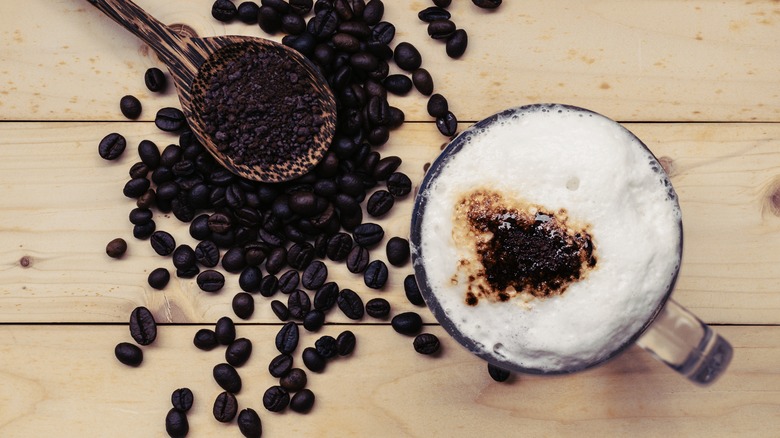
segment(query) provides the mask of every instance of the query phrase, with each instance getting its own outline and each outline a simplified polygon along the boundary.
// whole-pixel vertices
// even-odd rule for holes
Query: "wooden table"
[[[502,385],[489,379],[484,364],[448,339],[427,310],[407,303],[400,285],[412,267],[393,269],[386,289],[370,293],[359,278],[334,265],[330,278],[365,295],[387,297],[396,313],[416,309],[443,342],[442,355],[432,358],[416,354],[409,338],[394,333],[387,322],[367,318],[353,324],[335,310],[319,333],[305,333],[301,345],[311,345],[320,335],[352,330],[359,339],[354,355],[331,362],[324,373],[309,373],[309,385],[318,399],[309,415],[267,412],[261,405],[261,393],[276,382],[265,370],[275,351],[272,340],[281,325],[261,296],[254,317],[238,326],[238,335],[252,339],[256,348],[249,363],[240,369],[245,384],[238,402],[261,413],[266,436],[681,436],[780,437],[780,70],[780,4],[776,1],[718,2],[704,1],[506,1],[496,13],[484,13],[465,0],[451,6],[454,21],[470,33],[470,46],[462,60],[449,60],[441,43],[430,40],[415,14],[430,3],[422,0],[386,1],[386,19],[398,25],[395,42],[410,41],[420,49],[427,67],[464,127],[501,109],[536,102],[562,102],[589,108],[623,122],[667,162],[684,211],[686,244],[682,271],[674,297],[731,340],[736,352],[729,372],[712,387],[696,388],[636,347],[604,366],[575,376],[548,378],[522,376]],[[192,437],[239,435],[235,424],[216,423],[210,409],[218,389],[210,369],[224,358],[220,349],[202,353],[191,345],[194,332],[231,313],[230,298],[239,290],[235,275],[218,295],[201,293],[193,281],[174,278],[164,291],[154,291],[145,282],[150,269],[171,264],[153,252],[148,242],[133,239],[127,214],[135,204],[120,193],[140,140],[149,139],[162,146],[178,141],[152,124],[157,108],[178,105],[173,91],[153,95],[143,85],[144,70],[161,65],[148,48],[82,0],[2,1],[0,16],[0,437],[116,437],[165,436],[164,419],[172,390],[187,385],[197,398],[189,418]],[[417,183],[444,141],[425,111],[425,98],[415,93],[390,100],[405,111],[407,122],[380,152],[403,157],[402,169]],[[262,35],[258,26],[219,23],[210,16],[211,0],[137,1],[166,24],[185,24],[202,36],[224,34]],[[137,369],[121,365],[112,355],[116,343],[129,340],[127,317],[136,306],[150,307],[161,324],[158,340],[146,349],[144,364]],[[126,136],[129,148],[118,162],[106,162],[97,155],[98,141],[112,131]],[[411,196],[381,221],[389,235],[407,235]],[[128,121],[119,113],[118,100],[125,94],[137,95],[145,107],[140,121]],[[171,232],[180,242],[190,242],[186,224],[157,214],[158,228]],[[128,254],[121,260],[109,259],[103,249],[116,236],[129,240]]]

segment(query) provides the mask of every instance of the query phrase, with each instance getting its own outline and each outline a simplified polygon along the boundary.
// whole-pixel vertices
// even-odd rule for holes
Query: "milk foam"
[[[659,164],[649,151],[623,127],[600,115],[560,106],[544,106],[504,113],[489,127],[465,132],[462,149],[442,163],[439,174],[421,194],[426,202],[421,222],[419,246],[414,248],[415,263],[424,267],[428,283],[441,309],[457,330],[477,344],[478,354],[486,354],[501,363],[514,363],[526,369],[554,372],[581,369],[610,357],[648,323],[673,283],[679,263],[681,239],[681,215],[676,198]],[[481,301],[475,307],[464,304],[465,281],[452,282],[458,275],[457,264],[463,252],[452,238],[454,204],[474,187],[486,187],[554,210],[565,209],[571,218],[590,224],[594,245],[598,254],[598,265],[582,280],[572,283],[562,295],[527,301],[516,299],[506,302]]]

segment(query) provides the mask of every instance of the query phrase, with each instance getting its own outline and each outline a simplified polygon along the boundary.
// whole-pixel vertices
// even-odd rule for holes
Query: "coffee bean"
[[[115,355],[120,362],[129,366],[137,366],[141,364],[143,360],[143,351],[137,346],[127,342],[121,342],[115,346]]]
[[[355,246],[350,252],[347,258],[346,263],[348,270],[353,273],[362,273],[366,268],[370,260],[369,252],[366,248],[359,246]]]
[[[375,223],[364,223],[357,226],[354,230],[352,234],[355,243],[361,246],[368,248],[380,242],[384,236],[384,231],[380,225]]]
[[[254,298],[249,293],[245,292],[239,292],[233,296],[231,305],[234,313],[240,318],[245,320],[250,318],[254,311]]]
[[[215,325],[214,331],[217,339],[220,344],[224,345],[228,345],[234,341],[236,337],[236,330],[235,325],[231,318],[225,316],[218,319]]]
[[[412,81],[407,75],[401,74],[393,74],[386,77],[383,82],[384,87],[387,91],[400,96],[408,94],[411,90],[413,85]],[[388,110],[389,113],[389,107]]]
[[[135,225],[133,228],[133,236],[137,239],[145,239],[151,236],[151,234],[156,230],[156,225],[154,221],[149,221],[148,223],[140,225]]]
[[[289,393],[282,386],[272,386],[265,391],[262,399],[264,407],[271,412],[281,412],[287,407],[290,401]]]
[[[287,375],[290,371],[292,367],[293,359],[289,354],[282,353],[272,359],[270,363],[268,368],[271,375],[278,378]]]
[[[319,354],[315,348],[311,347],[306,347],[302,353],[302,359],[305,366],[310,370],[314,372],[321,372],[325,369],[326,365],[326,359]]]
[[[150,243],[154,251],[158,254],[162,256],[166,256],[172,254],[176,248],[176,244],[175,240],[171,234],[167,232],[163,231],[155,231],[150,238]]]
[[[422,58],[420,52],[411,44],[407,42],[401,42],[395,47],[394,54],[394,61],[398,67],[406,71],[412,72],[420,67],[422,63]]]
[[[266,259],[266,271],[270,274],[277,274],[287,263],[287,251],[285,247],[278,247],[273,249]]]
[[[166,433],[173,438],[183,438],[189,433],[189,426],[186,414],[179,410],[173,408],[168,411],[165,420]]]
[[[438,40],[446,39],[456,31],[456,24],[448,19],[438,19],[430,22],[427,27],[427,31],[429,36],[434,39],[440,39]]]
[[[140,115],[142,110],[142,106],[140,101],[134,96],[130,95],[124,95],[120,100],[119,106],[121,112],[126,118],[131,119],[137,119]]]
[[[274,314],[282,321],[286,321],[289,317],[289,311],[284,303],[278,300],[273,300],[271,303],[271,307]]]
[[[198,267],[194,265],[188,268],[180,269],[176,269],[176,276],[180,278],[193,278],[197,276],[200,271],[199,267]]]
[[[266,255],[269,250],[265,245],[259,242],[254,242],[245,246],[244,251],[244,256],[246,264],[250,266],[257,266],[261,264],[265,259]]]
[[[405,294],[409,302],[417,306],[421,306],[425,305],[424,300],[417,283],[415,276],[412,274],[409,275],[404,278],[404,288]]]
[[[441,7],[436,6],[432,6],[422,10],[418,12],[418,18],[422,21],[429,23],[438,20],[447,20],[451,18],[450,12],[445,9]]]
[[[348,256],[353,244],[353,237],[346,233],[341,232],[332,236],[328,241],[326,253],[328,258],[333,261],[343,261]]]
[[[98,150],[100,157],[106,160],[114,160],[120,157],[126,148],[126,138],[117,133],[110,133],[103,138],[99,143]]]
[[[233,367],[240,367],[246,363],[251,355],[252,351],[252,344],[250,340],[245,338],[238,338],[227,346],[225,353],[226,362]]]
[[[374,289],[381,289],[386,283],[388,276],[388,270],[386,264],[380,260],[371,261],[364,272],[364,282],[367,287]]]
[[[258,11],[258,22],[261,29],[268,34],[276,34],[281,28],[281,15],[272,7],[261,5]]]
[[[396,30],[394,25],[390,23],[386,22],[378,22],[372,29],[371,40],[385,44],[390,44],[394,38]]]
[[[127,249],[127,244],[125,240],[121,238],[115,238],[110,241],[106,246],[106,253],[109,257],[114,258],[118,258],[122,257],[125,253]]]
[[[389,302],[383,298],[373,298],[366,303],[365,308],[366,313],[370,316],[374,318],[381,319],[386,318],[389,314],[391,308]]]
[[[436,125],[441,134],[445,136],[450,137],[454,135],[457,131],[457,126],[458,122],[456,117],[453,113],[448,111],[445,115],[436,118]]]
[[[328,335],[324,335],[315,341],[315,348],[320,355],[321,356],[326,359],[330,359],[336,357],[338,354],[338,344],[336,339]]]
[[[473,3],[477,6],[481,8],[488,9],[494,9],[500,6],[502,2],[502,0],[472,0]]]
[[[380,0],[369,0],[366,4],[363,13],[363,20],[366,24],[371,25],[375,25],[380,22],[383,16],[384,12],[384,3]]]
[[[312,10],[313,4],[313,0],[289,0],[289,3],[291,11],[301,16],[305,16]]]
[[[228,22],[232,20],[237,14],[237,9],[235,5],[229,0],[216,0],[212,6],[211,13],[213,17],[219,21],[224,22]]]
[[[227,423],[233,420],[237,414],[238,406],[237,400],[234,394],[226,391],[219,394],[215,400],[212,411],[216,420],[220,422]]]
[[[211,268],[216,267],[220,259],[220,254],[219,249],[213,241],[207,240],[203,240],[197,244],[194,250],[196,262],[205,267]]]
[[[239,20],[246,24],[253,24],[257,23],[258,16],[259,10],[259,6],[255,2],[251,1],[246,1],[241,3],[237,7],[237,11],[236,15]]]
[[[275,275],[269,275],[261,279],[259,287],[259,292],[262,296],[267,297],[271,297],[279,290],[278,279]]]
[[[411,191],[412,185],[411,180],[406,174],[399,172],[394,172],[388,179],[386,183],[387,185],[387,190],[392,194],[397,197],[402,197],[408,195]]]
[[[244,257],[243,248],[239,247],[234,247],[229,249],[223,254],[221,264],[224,269],[228,272],[233,273],[238,273],[242,271],[246,266],[246,261]]]
[[[156,339],[157,333],[157,327],[156,322],[151,312],[145,307],[136,307],[131,313],[129,323],[129,327],[131,335],[136,342],[140,345],[149,345]]]
[[[150,273],[147,280],[149,285],[153,288],[159,290],[164,289],[167,285],[170,279],[170,272],[165,268],[160,267],[153,270]]]
[[[145,178],[131,178],[125,185],[123,189],[123,193],[126,197],[131,198],[137,198],[143,194],[149,189],[150,185],[150,181]]]
[[[294,244],[288,249],[287,256],[287,264],[293,268],[300,270],[304,269],[314,259],[314,248],[309,242],[302,242]]]
[[[303,325],[306,330],[312,332],[319,330],[323,325],[325,321],[325,313],[318,309],[314,309],[308,312],[307,312],[303,319]]]
[[[412,312],[405,312],[396,315],[392,318],[391,323],[392,326],[395,331],[401,334],[408,335],[413,335],[419,332],[422,327],[422,320],[419,314]]]
[[[299,330],[297,324],[293,322],[286,322],[281,328],[277,334],[275,340],[276,347],[281,353],[290,354],[297,348],[299,340]]]
[[[318,260],[315,260],[308,265],[304,271],[301,278],[303,287],[312,290],[316,290],[324,284],[328,275],[328,270],[326,265],[322,262]]]
[[[298,288],[300,277],[300,273],[296,270],[290,270],[282,274],[279,278],[279,290],[286,294],[288,294],[294,291]]]
[[[173,251],[172,256],[172,261],[174,266],[178,269],[184,270],[193,267],[196,263],[196,259],[195,252],[189,245],[185,244],[181,244]]]
[[[336,304],[339,292],[339,286],[334,282],[329,282],[322,285],[315,293],[313,301],[314,308],[326,312]]]
[[[261,4],[272,8],[281,14],[285,14],[290,12],[290,5],[286,1],[282,0],[261,0]]]
[[[334,10],[328,9],[323,9],[316,13],[313,19],[310,20],[307,27],[307,30],[316,37],[320,39],[324,39],[332,35],[337,31],[339,22],[338,14]]]
[[[433,78],[427,70],[422,68],[417,68],[412,74],[412,82],[415,88],[422,94],[426,96],[430,96],[433,92],[434,86]]]
[[[386,245],[386,253],[388,262],[392,265],[398,267],[405,265],[408,261],[410,256],[410,249],[408,240],[397,236],[389,239]]]
[[[450,6],[451,2],[451,0],[433,0],[433,3],[437,6],[442,8],[446,8]]]
[[[349,355],[353,352],[356,345],[356,338],[353,332],[348,330],[341,333],[337,336],[337,347],[339,356],[345,356]]]
[[[427,105],[427,110],[429,114],[433,117],[438,118],[443,117],[449,112],[447,99],[440,94],[433,94],[429,99]]]
[[[290,196],[289,201],[289,208],[295,213],[306,217],[311,216],[317,212],[317,198],[315,194],[311,192],[299,191]]]
[[[244,437],[249,438],[260,438],[262,435],[262,423],[258,414],[252,408],[245,408],[238,414],[237,423],[239,430]]]
[[[359,295],[350,289],[344,289],[339,292],[337,300],[337,305],[348,319],[357,320],[362,319],[364,312],[364,306],[362,300]]]
[[[290,409],[296,412],[300,413],[304,413],[310,411],[315,401],[315,397],[313,392],[307,388],[304,388],[293,395],[290,401]]]
[[[190,410],[193,404],[194,400],[194,396],[192,392],[189,388],[181,388],[174,390],[171,396],[171,401],[173,408],[181,412],[186,412]]]
[[[146,86],[150,91],[155,92],[162,92],[166,90],[167,84],[167,80],[165,75],[163,71],[156,67],[151,68],[147,69],[144,75],[144,81]]]
[[[234,367],[227,363],[221,363],[213,367],[213,376],[217,384],[225,390],[233,394],[240,392],[242,385],[241,379],[238,373]]]
[[[366,207],[368,214],[373,217],[381,217],[390,211],[394,205],[395,200],[391,193],[385,190],[378,190],[369,197]]]
[[[128,173],[131,179],[140,178],[146,178],[149,172],[149,167],[145,163],[141,162],[135,162],[131,167]]]
[[[466,31],[462,29],[456,29],[447,39],[445,48],[448,56],[452,58],[458,58],[462,56],[465,52],[468,44],[468,37]]]
[[[137,199],[136,205],[140,208],[147,208],[147,209],[151,207],[155,204],[156,200],[156,192],[150,188],[143,194],[139,197]]]
[[[488,363],[487,366],[488,372],[490,376],[494,381],[499,382],[504,382],[508,380],[511,376],[511,372],[490,363]]]
[[[216,334],[214,330],[208,329],[203,328],[198,330],[195,335],[193,342],[196,347],[202,350],[207,351],[212,349],[218,346],[219,342]]]
[[[169,132],[177,132],[182,130],[187,127],[187,121],[182,111],[177,108],[169,107],[165,107],[158,111],[155,118],[155,124],[159,130]]]
[[[147,208],[134,208],[129,215],[129,220],[132,224],[137,225],[142,225],[150,222],[153,218],[153,214],[151,210]]]
[[[416,336],[413,342],[413,346],[416,352],[426,355],[430,355],[434,354],[438,352],[440,348],[440,343],[439,339],[435,335],[428,333],[423,333]]]
[[[289,294],[287,305],[291,317],[300,320],[308,313],[311,308],[311,302],[307,293],[302,290],[298,289]]]
[[[210,269],[200,272],[197,276],[197,284],[200,289],[206,292],[216,292],[222,289],[225,283],[224,275],[220,272],[215,270]]]
[[[287,374],[280,378],[280,385],[288,391],[293,393],[299,391],[305,387],[307,383],[307,376],[304,370],[297,368],[292,368]]]

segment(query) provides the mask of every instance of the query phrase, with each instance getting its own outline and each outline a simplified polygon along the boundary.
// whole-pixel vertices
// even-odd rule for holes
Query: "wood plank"
[[[427,3],[415,0],[386,2],[386,18],[399,28],[394,43],[410,41],[419,48],[437,83],[436,89],[448,97],[457,116],[464,121],[475,121],[506,107],[535,102],[561,102],[587,107],[623,121],[780,121],[780,92],[778,87],[780,7],[772,0],[712,3],[706,0],[654,2],[615,0],[576,2],[564,0],[540,0],[504,3],[494,14],[479,10],[469,2],[455,2],[451,7],[454,21],[470,35],[468,53],[457,62],[448,58],[441,43],[430,39],[416,15]],[[46,2],[6,2],[0,15],[0,120],[122,120],[117,103],[123,94],[136,94],[146,106],[142,118],[150,121],[158,108],[178,103],[172,91],[154,97],[144,87],[142,77],[147,67],[161,65],[144,45],[82,0],[58,0]],[[149,0],[138,0],[139,4],[168,24],[186,24],[202,36],[228,34],[263,35],[258,26],[235,23],[224,25],[210,17],[212,0],[173,0],[162,3]],[[391,99],[407,113],[407,120],[429,121],[421,95]]]
[[[239,326],[238,333],[254,341],[254,351],[248,363],[239,369],[244,387],[238,395],[240,407],[253,407],[261,416],[265,436],[303,436],[342,437],[377,436],[441,437],[464,436],[733,436],[771,437],[780,429],[780,381],[776,372],[780,355],[780,327],[719,327],[720,331],[735,344],[735,356],[729,371],[710,388],[695,387],[636,347],[604,366],[577,375],[557,377],[521,376],[501,385],[488,378],[484,362],[462,350],[437,327],[429,328],[442,339],[443,349],[439,357],[423,357],[412,350],[410,339],[396,334],[385,326],[326,326],[321,333],[306,335],[294,356],[297,365],[301,365],[299,351],[323,334],[336,335],[348,327],[358,338],[355,354],[329,362],[324,373],[308,373],[308,386],[317,396],[315,407],[307,416],[288,411],[279,414],[267,412],[260,403],[263,391],[277,382],[265,370],[274,353],[272,342],[277,326]],[[223,360],[221,349],[203,353],[191,345],[192,335],[200,326],[164,326],[153,346],[145,347],[145,362],[137,369],[122,366],[112,355],[115,343],[129,339],[126,326],[30,326],[0,325],[0,379],[0,435],[10,438],[40,436],[77,437],[115,437],[164,436],[164,417],[170,406],[170,393],[177,388],[190,387],[196,399],[188,418],[192,430],[188,437],[239,436],[235,422],[220,424],[211,415],[212,401],[221,390],[211,378],[212,367]]]
[[[193,280],[174,279],[164,292],[155,291],[146,284],[147,274],[159,265],[174,270],[169,260],[154,253],[147,241],[134,240],[127,215],[135,204],[121,194],[129,166],[137,159],[135,147],[142,138],[150,139],[163,146],[177,139],[159,131],[150,123],[0,123],[0,253],[3,261],[0,285],[0,322],[124,322],[132,309],[140,304],[151,308],[163,322],[211,322],[230,312],[230,297],[239,290],[235,276],[227,274],[228,284],[219,294],[200,293]],[[780,274],[780,209],[776,202],[780,182],[780,124],[629,124],[632,130],[672,166],[672,180],[679,194],[684,216],[685,247],[683,265],[675,298],[710,323],[780,324],[780,293],[776,290]],[[442,138],[431,124],[409,124],[397,131],[381,153],[405,158],[401,168],[417,183],[422,179],[424,165],[437,156]],[[361,277],[351,274],[341,265],[331,267],[330,278],[363,294],[365,299],[383,295],[398,309],[412,309],[402,291],[403,278],[411,273],[411,266],[393,269],[384,291],[373,292],[366,288]],[[112,130],[125,134],[130,146],[118,162],[107,162],[98,157],[95,148],[101,137]],[[400,201],[390,214],[376,221],[387,229],[385,240],[394,235],[407,236],[412,196]],[[157,214],[158,228],[170,231],[179,242],[195,245],[186,225],[171,217]],[[123,260],[109,259],[104,252],[106,243],[117,236],[129,241],[129,252]],[[251,321],[272,322],[277,321],[263,298],[258,296],[258,309]],[[385,259],[383,241],[372,253],[372,257]],[[333,321],[347,322],[338,312],[334,312]]]

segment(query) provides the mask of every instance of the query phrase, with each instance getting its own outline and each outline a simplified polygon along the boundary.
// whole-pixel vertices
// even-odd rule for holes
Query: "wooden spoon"
[[[240,36],[224,36],[195,38],[179,35],[129,0],[87,0],[93,5],[148,44],[156,53],[169,70],[175,84],[183,111],[195,136],[215,158],[222,165],[239,176],[256,181],[279,182],[293,179],[309,171],[321,160],[329,146],[335,131],[336,119],[336,106],[335,99],[325,80],[316,68],[300,53],[284,45],[266,39]],[[231,156],[219,150],[214,140],[206,131],[202,117],[205,90],[209,87],[205,82],[240,53],[247,50],[280,55],[302,66],[306,73],[305,80],[316,95],[322,110],[322,124],[310,143],[311,147],[304,154],[295,154],[290,162],[275,163],[264,166],[252,166],[238,162]]]

